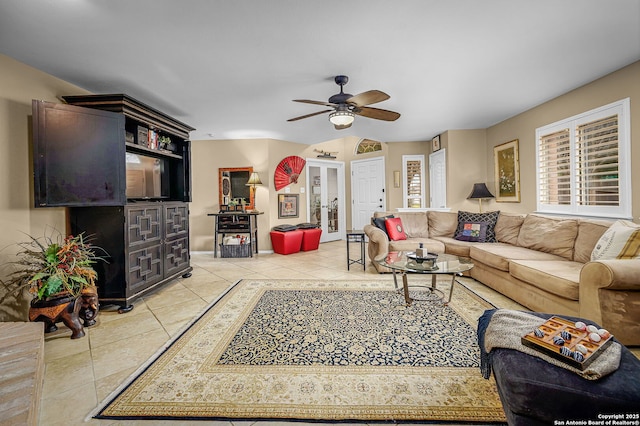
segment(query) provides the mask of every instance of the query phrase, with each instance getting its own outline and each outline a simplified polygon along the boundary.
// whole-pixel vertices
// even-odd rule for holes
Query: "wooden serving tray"
[[[538,327],[544,333],[544,337],[536,337],[533,330],[521,338],[522,344],[533,349],[537,350],[577,368],[582,371],[612,342],[613,335],[610,335],[599,342],[592,342],[589,338],[589,332],[576,329],[574,322],[560,317],[554,316]],[[574,352],[577,344],[581,344],[587,348],[587,353],[583,354],[584,360],[579,362],[570,356],[566,356],[560,352],[563,346]],[[571,339],[560,346],[553,343],[553,338],[560,335],[562,331],[566,331],[571,334]],[[587,326],[591,324],[586,323]]]

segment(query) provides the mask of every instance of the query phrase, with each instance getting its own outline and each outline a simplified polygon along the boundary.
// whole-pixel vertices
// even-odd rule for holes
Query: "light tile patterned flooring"
[[[378,274],[370,264],[364,271],[362,265],[354,264],[347,270],[345,241],[321,244],[318,250],[288,255],[270,254],[259,254],[252,258],[232,259],[213,258],[213,253],[192,253],[193,276],[187,279],[177,279],[157,291],[134,302],[135,309],[125,314],[117,314],[115,306],[102,306],[96,326],[85,329],[86,337],[74,340],[69,339],[70,331],[60,323],[58,332],[45,335],[45,377],[39,424],[43,426],[92,424],[97,425],[187,425],[199,424],[233,426],[248,426],[258,422],[260,426],[268,426],[288,423],[279,421],[194,421],[122,421],[87,419],[87,415],[119,385],[175,335],[206,306],[237,280],[253,278],[346,279],[379,279],[392,281],[391,274]],[[517,309],[521,306],[471,279],[465,279],[465,284],[498,307]],[[359,250],[359,245],[351,243],[351,256]],[[418,280],[423,276],[411,276],[411,282]],[[304,423],[297,422],[288,424],[300,426]]]

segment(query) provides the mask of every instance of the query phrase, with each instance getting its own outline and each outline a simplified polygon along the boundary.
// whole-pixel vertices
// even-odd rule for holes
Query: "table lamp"
[[[262,185],[262,183],[259,176],[257,172],[252,172],[246,185],[252,187],[249,189],[253,191],[253,203],[254,209],[253,207],[253,212],[257,212],[256,205],[255,194],[256,186],[258,185]]]
[[[494,195],[490,193],[485,183],[475,183],[471,192],[467,199],[479,199],[479,205],[480,213],[482,213],[482,200],[487,199],[494,198]]]

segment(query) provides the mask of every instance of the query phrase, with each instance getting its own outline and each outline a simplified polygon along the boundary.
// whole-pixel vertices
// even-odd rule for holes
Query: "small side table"
[[[353,230],[348,230],[346,233],[347,255],[347,266],[350,271],[350,264],[360,264],[363,266],[363,270],[366,269],[365,256],[365,235],[363,231]],[[350,243],[354,243],[360,243],[360,257],[357,259],[352,259],[350,253]]]

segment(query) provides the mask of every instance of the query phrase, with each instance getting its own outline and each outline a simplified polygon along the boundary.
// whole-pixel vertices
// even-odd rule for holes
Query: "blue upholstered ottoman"
[[[571,421],[597,421],[611,419],[610,415],[621,415],[617,420],[629,419],[640,412],[640,361],[623,345],[620,364],[616,371],[598,380],[588,380],[571,371],[551,364],[544,360],[516,350],[500,348],[491,350],[488,359],[496,381],[498,390],[509,425],[542,425],[567,424]],[[478,339],[481,351],[484,345],[484,332],[495,310],[488,310],[479,318]],[[593,324],[593,322],[579,318],[562,316],[568,319]],[[552,314],[531,313],[541,318],[548,319]],[[640,420],[635,416],[634,421]]]

